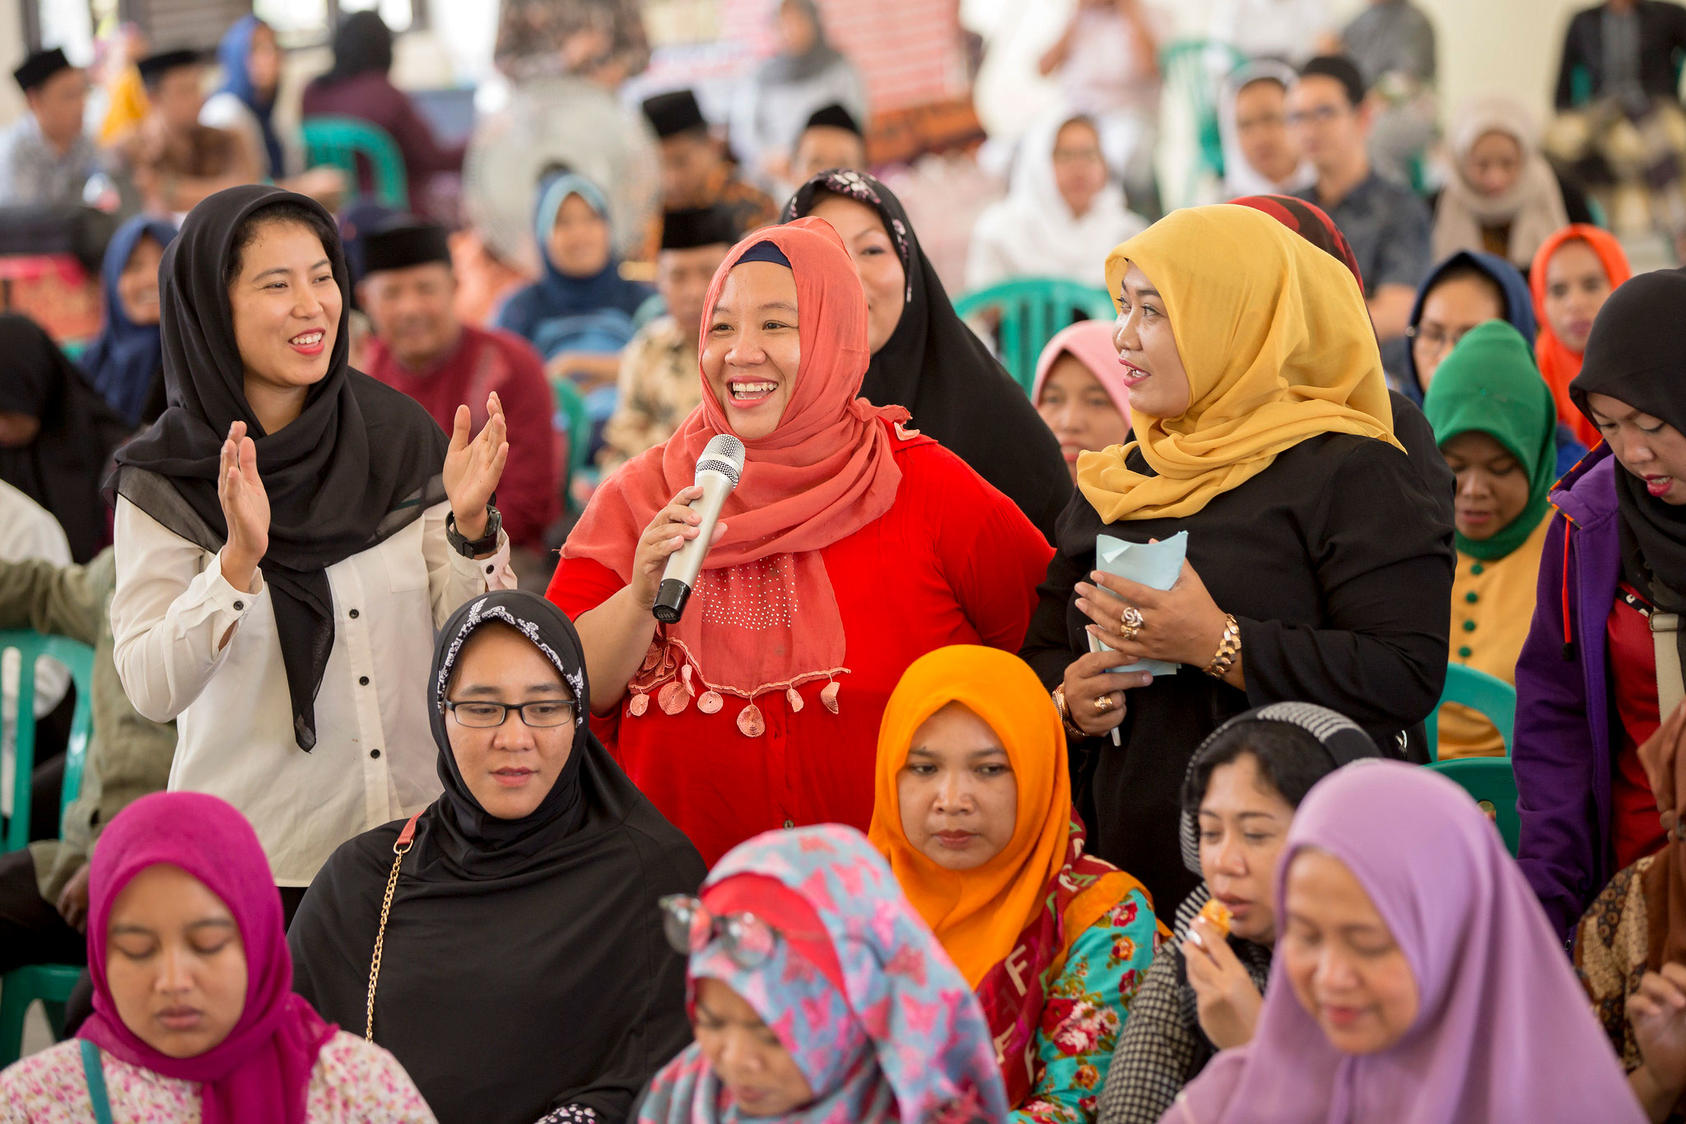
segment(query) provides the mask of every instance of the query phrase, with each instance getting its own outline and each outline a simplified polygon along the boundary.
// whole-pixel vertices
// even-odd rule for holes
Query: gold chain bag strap
[[[375,995],[381,966],[385,930],[403,859],[411,847],[419,818],[422,813],[418,812],[407,821],[395,841],[393,849],[395,857],[384,893],[378,930],[373,949],[367,999],[365,1038],[372,1044]]]

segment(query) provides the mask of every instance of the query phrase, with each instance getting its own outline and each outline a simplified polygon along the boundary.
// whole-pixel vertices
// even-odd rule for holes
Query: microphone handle
[[[704,494],[689,506],[702,517],[697,536],[689,540],[668,559],[652,613],[659,622],[671,624],[680,620],[706,556],[723,506],[734,485],[724,474],[712,471],[697,473],[695,484],[703,488]]]

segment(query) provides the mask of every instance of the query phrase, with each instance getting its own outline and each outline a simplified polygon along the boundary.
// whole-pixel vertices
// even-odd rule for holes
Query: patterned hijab
[[[890,870],[857,831],[837,824],[765,833],[737,846],[720,861],[703,886],[703,903],[720,912],[754,911],[780,932],[771,961],[753,970],[740,968],[716,940],[690,956],[688,980],[713,979],[727,985],[754,1008],[788,1051],[816,1094],[814,1102],[780,1119],[788,1124],[988,1124],[1006,1120],[1007,1107],[986,1024],[971,992],[899,891]],[[740,1111],[695,1042],[656,1075],[637,1118],[639,1124],[735,1124],[755,1118]],[[817,917],[824,933],[808,931]]]

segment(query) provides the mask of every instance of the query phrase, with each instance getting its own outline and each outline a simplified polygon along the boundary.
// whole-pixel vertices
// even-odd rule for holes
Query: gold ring
[[[1145,626],[1145,619],[1141,611],[1136,606],[1128,606],[1121,612],[1121,632],[1126,640],[1134,640],[1136,636]]]
[[[1108,694],[1104,694],[1097,697],[1094,701],[1094,706],[1097,712],[1104,713],[1110,711],[1114,705],[1113,701]]]

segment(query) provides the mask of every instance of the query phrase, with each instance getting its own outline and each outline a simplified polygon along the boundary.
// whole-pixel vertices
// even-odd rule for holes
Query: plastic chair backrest
[[[1494,821],[1511,855],[1515,856],[1518,852],[1520,822],[1517,807],[1517,792],[1512,763],[1510,757],[1473,757],[1433,763],[1427,767],[1445,775],[1465,789]]]
[[[633,324],[635,331],[641,329],[651,321],[666,314],[666,302],[660,294],[656,293],[651,295],[642,302],[633,317]]]
[[[1425,724],[1430,761],[1438,760],[1438,708],[1449,702],[1471,707],[1492,722],[1502,737],[1507,755],[1513,743],[1516,706],[1516,692],[1513,686],[1483,672],[1450,662],[1440,702]]]
[[[550,379],[557,413],[555,428],[567,435],[567,472],[564,490],[566,502],[572,505],[574,501],[573,482],[585,472],[592,433],[592,423],[584,398],[570,380],[564,377]]]
[[[66,809],[79,793],[92,721],[92,648],[68,637],[41,634],[26,630],[4,630],[0,632],[0,655],[9,650],[19,651],[21,662],[17,695],[17,716],[14,729],[13,778],[13,804],[0,851],[9,852],[24,848],[29,839],[33,772],[35,761],[34,666],[40,658],[49,657],[68,667],[77,692],[61,790],[61,807]]]
[[[1062,279],[1033,277],[1012,279],[956,298],[953,306],[962,319],[987,309],[1000,313],[999,346],[1002,364],[1028,395],[1033,385],[1037,361],[1043,348],[1054,335],[1077,319],[1078,312],[1091,319],[1113,320],[1117,311],[1105,290]]]
[[[361,119],[341,116],[314,116],[300,123],[309,166],[327,165],[343,170],[352,186],[360,195],[364,176],[360,164],[365,162],[374,197],[383,204],[400,211],[408,211],[409,201],[406,169],[401,152],[393,138],[381,128]]]
[[[1219,122],[1219,93],[1223,78],[1246,61],[1246,56],[1230,43],[1204,39],[1187,39],[1170,42],[1160,49],[1159,59],[1164,85],[1178,94],[1185,102],[1195,130],[1195,154],[1202,166],[1214,176],[1222,176],[1224,169],[1222,138]]]

